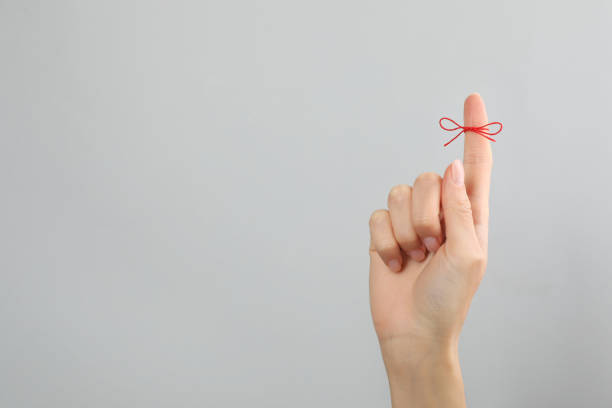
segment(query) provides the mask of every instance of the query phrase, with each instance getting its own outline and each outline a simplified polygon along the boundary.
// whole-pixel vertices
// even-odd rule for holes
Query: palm
[[[372,314],[376,330],[380,337],[386,337],[408,335],[436,335],[435,331],[443,331],[452,330],[457,313],[465,314],[468,308],[463,308],[465,295],[464,290],[457,290],[460,280],[452,278],[454,274],[447,257],[445,243],[439,250],[422,262],[407,260],[403,270],[399,273],[390,273],[387,266],[377,254],[372,254],[370,268],[370,290]]]

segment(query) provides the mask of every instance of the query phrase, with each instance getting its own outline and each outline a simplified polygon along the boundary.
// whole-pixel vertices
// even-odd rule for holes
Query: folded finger
[[[442,241],[442,229],[440,219],[441,191],[442,179],[437,173],[423,173],[417,177],[414,183],[412,201],[412,218],[414,227],[420,239],[430,252],[435,252],[439,248]]]
[[[412,258],[418,261],[424,260],[426,256],[423,249],[423,245],[412,223],[412,188],[407,185],[399,185],[392,188],[388,197],[388,206],[394,235],[401,248]]]
[[[370,249],[376,252],[392,272],[399,272],[402,267],[402,256],[400,248],[394,236],[389,213],[387,210],[377,210],[370,216],[370,232],[371,236],[370,245]]]

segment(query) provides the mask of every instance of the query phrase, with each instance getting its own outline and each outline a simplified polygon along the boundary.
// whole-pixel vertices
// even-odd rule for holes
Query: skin
[[[457,350],[459,337],[472,299],[486,271],[487,255],[490,174],[492,166],[492,156],[490,142],[472,131],[465,134],[463,163],[457,160],[449,165],[442,177],[434,173],[424,173],[418,176],[412,185],[399,185],[392,188],[388,197],[388,209],[374,211],[370,219],[370,301],[373,320],[378,337],[389,380],[393,408],[416,407],[465,407],[465,397]],[[488,122],[484,103],[479,94],[471,94],[464,102],[464,125],[469,126],[480,126]]]

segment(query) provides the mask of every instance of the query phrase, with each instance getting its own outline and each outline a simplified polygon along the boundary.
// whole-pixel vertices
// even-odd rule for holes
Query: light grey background
[[[612,175],[610,122],[612,81],[612,3],[608,1],[564,2],[418,1],[0,1],[0,406],[7,407],[376,407],[389,405],[386,380],[369,314],[367,283],[368,218],[371,211],[385,205],[387,192],[396,183],[411,183],[421,171],[440,171],[463,151],[461,141],[442,149],[449,135],[437,127],[442,114],[461,120],[463,98],[474,90],[483,94],[490,118],[506,125],[495,145],[489,271],[473,304],[462,338],[461,359],[470,407],[608,407],[612,405],[610,246]]]

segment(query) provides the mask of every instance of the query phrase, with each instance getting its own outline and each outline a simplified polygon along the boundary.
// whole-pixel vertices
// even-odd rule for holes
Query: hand
[[[463,388],[457,354],[458,338],[471,302],[486,269],[488,232],[488,202],[492,155],[489,141],[477,134],[466,132],[463,165],[458,159],[446,169],[443,178],[434,173],[425,173],[418,176],[413,186],[401,185],[392,188],[388,198],[388,210],[376,210],[370,218],[370,298],[372,315],[389,378],[394,406],[464,406]],[[478,126],[488,123],[484,104],[479,94],[472,94],[464,102],[464,122],[466,126]]]

